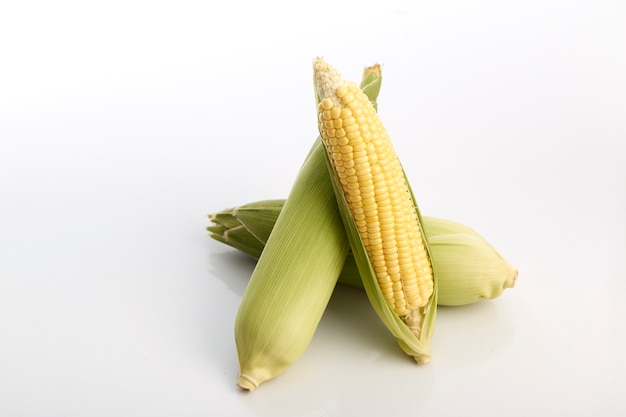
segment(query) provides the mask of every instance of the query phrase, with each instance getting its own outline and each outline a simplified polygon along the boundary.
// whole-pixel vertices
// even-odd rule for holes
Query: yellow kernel
[[[357,131],[358,131],[358,125],[354,124],[348,125],[345,121],[342,126],[346,132],[347,133],[353,133]]]
[[[372,247],[376,245],[380,245],[383,243],[381,238],[369,237],[370,244]],[[367,221],[366,218],[365,221]]]
[[[358,175],[359,177],[359,181],[362,185],[362,192],[374,192],[374,185],[370,183],[372,182],[367,181],[371,178],[368,178],[369,174],[370,173],[367,173],[362,175]]]
[[[357,153],[355,152],[354,154],[355,168],[358,171],[363,169],[367,169],[369,166],[367,155],[362,152]]]
[[[324,110],[328,110],[332,108],[333,107],[333,103],[331,99],[330,98],[326,98],[320,102],[320,107]]]
[[[349,91],[344,92],[343,96],[339,96],[339,89],[337,89],[337,94],[344,104],[351,107],[355,107],[359,104],[357,100],[355,100],[355,95],[353,92]]]
[[[374,266],[374,269],[377,274],[384,274],[386,271],[386,267],[385,265],[382,265],[378,266]]]
[[[376,196],[376,202],[380,209],[381,216],[388,217],[392,215],[392,205],[390,204],[390,200],[387,195],[385,191],[378,188]]]
[[[355,140],[359,138],[360,136],[360,132],[358,131],[354,131],[352,132],[348,132],[346,133],[346,137],[350,140]]]
[[[378,259],[376,260],[372,260],[372,266],[378,267],[385,266],[385,260],[383,259]]]
[[[372,255],[372,263],[375,264],[385,263],[385,259],[384,255]],[[370,240],[372,239],[370,235]]]
[[[341,147],[341,152],[346,153],[352,153],[352,146],[348,145],[344,145],[342,146]]]
[[[354,148],[355,152],[363,152],[363,154],[367,154],[367,152],[365,150],[365,143],[361,142],[360,142],[356,144],[355,143]]]
[[[390,259],[397,259],[398,250],[398,246],[396,245],[397,246],[385,250],[385,255]]]
[[[383,293],[387,290],[390,291],[392,290],[393,283],[394,282],[389,279],[385,279],[387,280],[380,280],[379,282],[379,286]]]
[[[413,264],[412,259],[411,260],[409,256],[408,258],[400,258],[398,262],[399,262],[399,266],[404,269],[406,269],[410,268]]]
[[[370,251],[381,250],[382,250],[382,244],[380,243],[372,244],[370,241]]]
[[[368,223],[369,224],[373,223],[377,223],[378,219],[375,213],[373,214],[366,212],[366,219]]]
[[[387,215],[389,216],[380,216],[380,221],[381,225],[393,224],[394,223],[394,219],[393,216]]]

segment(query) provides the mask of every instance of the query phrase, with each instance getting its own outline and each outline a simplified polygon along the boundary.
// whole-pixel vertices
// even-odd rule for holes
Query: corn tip
[[[426,354],[422,355],[417,355],[413,357],[417,363],[418,364],[420,365],[428,363],[431,361],[432,357],[430,354]]]
[[[518,270],[514,268],[509,278],[504,282],[503,287],[504,289],[509,288],[514,288],[518,275]]]
[[[326,62],[321,58],[316,58],[313,63],[315,86],[316,84],[317,95],[321,101],[329,97],[334,105],[339,105],[340,102],[336,94],[336,91],[338,87],[348,84],[348,82],[338,70]]]
[[[246,374],[241,374],[238,379],[237,381],[237,385],[241,388],[247,391],[252,391],[258,387],[259,383],[253,378]]]

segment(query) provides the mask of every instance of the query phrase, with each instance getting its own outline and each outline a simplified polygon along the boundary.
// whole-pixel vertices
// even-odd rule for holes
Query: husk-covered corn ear
[[[237,383],[242,389],[253,390],[262,383],[279,375],[289,368],[302,354],[310,342],[332,293],[348,252],[348,244],[344,235],[333,197],[325,187],[320,187],[325,161],[314,153],[306,161],[301,169],[295,184],[260,257],[245,291],[235,321],[235,337],[240,373]]]
[[[242,299],[235,321],[235,336],[240,372],[237,383],[242,389],[253,390],[262,383],[283,373],[302,355],[309,344],[327,305],[344,263],[349,248],[326,167],[325,154],[321,142],[316,140],[298,175],[287,200],[277,218],[274,227],[252,227],[246,219],[247,214],[257,215],[259,211],[238,210],[238,216],[242,218],[241,227],[235,226],[236,232],[232,234],[225,230],[232,225],[231,219],[218,214],[211,217],[215,224],[212,233],[226,235],[223,241],[231,241],[231,237],[241,242],[241,247],[250,253],[254,242],[267,240]],[[253,236],[252,241],[245,236]]]

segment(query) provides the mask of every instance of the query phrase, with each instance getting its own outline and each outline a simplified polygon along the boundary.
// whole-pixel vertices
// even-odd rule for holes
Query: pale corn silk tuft
[[[343,76],[337,69],[331,66],[321,59],[317,58],[314,62],[314,75],[316,82],[315,84],[318,88],[318,96],[320,97],[320,101],[328,97],[332,102],[334,106],[344,106],[336,95],[336,91],[339,87],[347,85],[348,81]]]

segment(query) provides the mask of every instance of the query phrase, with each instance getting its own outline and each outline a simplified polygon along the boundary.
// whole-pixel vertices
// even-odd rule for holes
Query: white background
[[[468,416],[626,416],[626,3],[619,1],[336,1],[284,4],[279,1],[130,1],[98,2],[4,2],[0,9],[0,415],[5,416],[384,416],[389,415]],[[310,63],[319,55],[357,81],[364,66],[377,62],[385,64],[379,110],[407,172],[423,213],[461,221],[479,231],[520,271],[517,285],[497,300],[460,308],[440,308],[430,365],[413,365],[386,332],[361,292],[338,287],[309,349],[288,372],[247,395],[236,388],[237,362],[233,337],[233,320],[254,262],[207,237],[208,213],[260,199],[285,197],[317,133]]]

